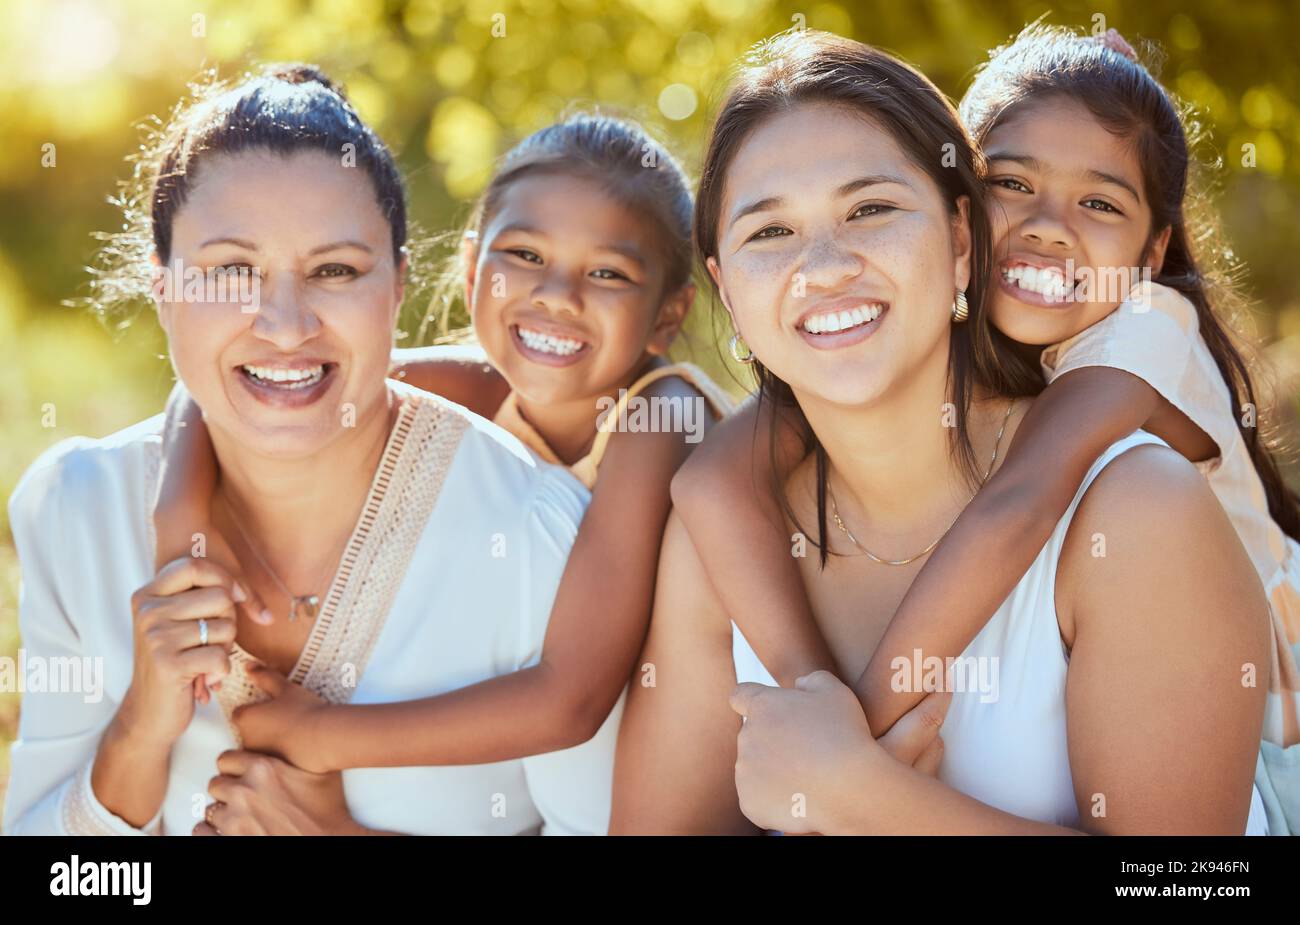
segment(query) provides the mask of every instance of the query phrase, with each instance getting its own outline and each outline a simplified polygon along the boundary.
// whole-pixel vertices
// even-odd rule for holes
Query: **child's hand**
[[[233,719],[239,731],[244,749],[278,756],[303,770],[321,774],[336,770],[325,762],[320,729],[321,721],[330,705],[317,695],[290,681],[273,669],[259,663],[250,663],[245,667],[250,680],[261,690],[270,696],[269,700],[241,707],[234,711]]]

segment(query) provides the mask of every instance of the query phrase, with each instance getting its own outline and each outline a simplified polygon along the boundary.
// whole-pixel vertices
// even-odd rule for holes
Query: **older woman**
[[[1268,654],[1266,603],[1252,566],[1220,506],[1190,464],[1151,435],[1138,433],[1116,443],[1096,462],[1047,545],[964,656],[999,671],[997,697],[970,688],[954,692],[943,723],[944,755],[935,780],[878,745],[851,690],[824,671],[780,690],[729,622],[682,524],[673,519],[664,540],[655,610],[643,660],[657,666],[657,687],[632,689],[621,734],[612,828],[621,831],[743,831],[750,822],[791,832],[923,833],[1241,833],[1246,831],[1264,690],[1241,682],[1243,666],[1265,664]],[[697,203],[696,241],[736,329],[759,362],[766,395],[798,409],[814,437],[814,452],[786,481],[790,524],[833,555],[798,560],[814,616],[844,677],[858,678],[922,563],[918,556],[955,518],[978,484],[961,459],[1001,460],[1032,400],[1030,384],[1013,376],[1017,357],[979,333],[991,242],[973,152],[951,107],[922,75],[887,55],[846,39],[805,32],[777,41],[734,88],[715,124]],[[870,318],[813,335],[810,317],[872,305]],[[958,410],[956,438],[942,423],[945,408]]]
[[[237,561],[183,557],[155,572],[151,513],[160,460],[160,417],[101,440],[73,439],[53,447],[32,466],[9,502],[23,573],[20,625],[29,661],[102,656],[105,694],[95,703],[70,690],[28,694],[24,701],[4,816],[7,833],[365,832],[458,833],[604,832],[617,708],[596,738],[577,749],[483,766],[365,769],[318,777],[269,756],[239,750],[232,713],[277,682],[271,668],[329,700],[371,703],[428,696],[517,669],[538,657],[552,600],[589,495],[561,468],[540,466],[512,437],[452,404],[385,379],[402,289],[405,219],[402,186],[390,154],[328,81],[310,68],[276,69],[200,99],[159,142],[149,179],[153,251],[161,265],[259,270],[260,305],[188,300],[179,286],[158,310],[178,376],[205,414],[220,472],[212,516]],[[216,700],[195,702],[197,680],[220,681]]]

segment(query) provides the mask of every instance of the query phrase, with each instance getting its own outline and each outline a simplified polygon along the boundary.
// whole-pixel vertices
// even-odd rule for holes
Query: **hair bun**
[[[309,83],[317,83],[346,99],[343,90],[337,85],[320,69],[313,65],[302,63],[282,63],[267,66],[264,70],[264,76],[274,79],[297,85]]]
[[[1103,34],[1094,37],[1097,42],[1135,63],[1140,63],[1137,53],[1128,41],[1115,28],[1110,28]]]

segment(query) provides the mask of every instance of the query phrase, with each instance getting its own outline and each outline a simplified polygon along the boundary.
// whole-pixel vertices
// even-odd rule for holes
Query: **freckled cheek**
[[[723,281],[729,295],[733,309],[743,325],[750,327],[763,323],[762,319],[773,326],[779,326],[780,318],[779,309],[789,292],[788,288],[794,272],[793,254],[773,250],[768,252],[746,254],[732,260],[723,273]]]
[[[884,231],[859,236],[852,244],[853,249],[860,257],[873,281],[883,281],[892,288],[905,290],[920,281],[933,280],[937,258],[948,259],[948,252],[932,233],[927,233],[925,228],[899,223]]]

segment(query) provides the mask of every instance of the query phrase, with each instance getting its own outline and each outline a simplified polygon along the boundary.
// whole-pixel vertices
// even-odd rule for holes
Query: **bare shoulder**
[[[1107,834],[1241,833],[1246,826],[1269,668],[1269,615],[1262,585],[1230,522],[1206,482],[1189,462],[1168,447],[1148,444],[1131,448],[1109,462],[1089,487],[1072,522],[1058,567],[1057,616],[1070,654],[1065,693],[1070,767],[1084,829]],[[1109,806],[1103,817],[1089,816],[1089,802],[1102,792]]]
[[[1147,444],[1127,450],[1108,463],[1093,480],[1080,503],[1068,529],[1057,572],[1056,600],[1063,638],[1070,646],[1081,618],[1141,611],[1143,619],[1157,620],[1167,613],[1172,617],[1185,605],[1235,599],[1240,605],[1227,605],[1227,610],[1246,617],[1264,599],[1258,577],[1225,512],[1199,472],[1180,454],[1166,446]]]

